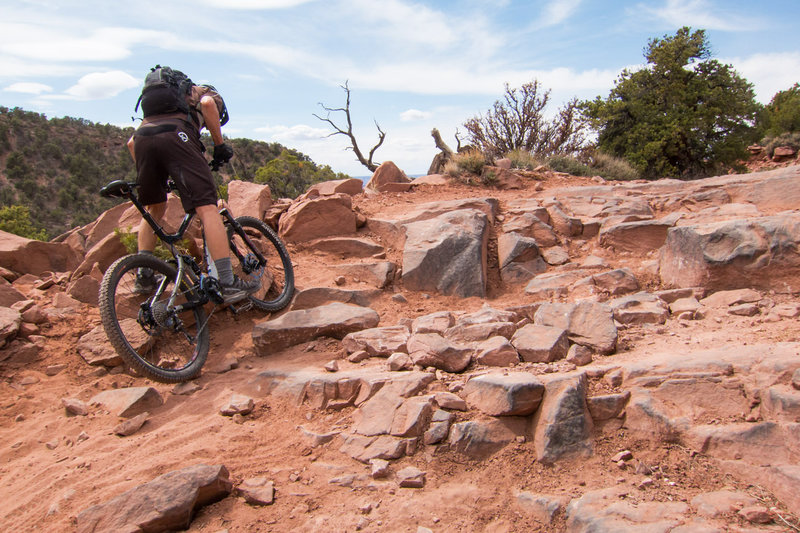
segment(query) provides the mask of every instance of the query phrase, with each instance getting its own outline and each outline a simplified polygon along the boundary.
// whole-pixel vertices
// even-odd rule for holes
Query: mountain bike
[[[137,184],[118,180],[105,185],[100,192],[103,197],[128,199],[139,211],[172,256],[167,261],[150,254],[130,254],[117,259],[105,272],[100,288],[99,307],[102,324],[111,344],[126,363],[139,373],[155,381],[170,383],[186,381],[198,375],[207,358],[209,347],[209,320],[223,300],[218,280],[203,268],[202,263],[179,246],[195,215],[186,213],[176,233],[166,233],[140,202],[135,192]],[[256,218],[245,216],[235,218],[226,207],[219,210],[227,232],[235,274],[243,280],[260,280],[261,288],[240,302],[228,305],[228,309],[237,314],[252,308],[270,312],[279,311],[288,305],[294,293],[294,276],[292,264],[286,247],[272,228]],[[149,295],[136,285],[136,277],[140,269],[152,269],[156,280],[155,288]],[[204,239],[203,254],[206,264],[213,264],[206,252]]]

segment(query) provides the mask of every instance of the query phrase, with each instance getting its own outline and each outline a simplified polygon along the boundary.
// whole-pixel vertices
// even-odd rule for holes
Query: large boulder
[[[265,214],[272,203],[271,193],[268,185],[264,185],[238,180],[233,180],[228,183],[228,205],[232,213],[235,217],[242,216],[250,216],[263,221]]]
[[[651,220],[626,222],[607,226],[604,224],[599,234],[599,242],[601,246],[611,248],[617,252],[624,251],[643,254],[660,248],[666,240],[668,230],[674,225],[674,221],[670,219],[664,220]]]
[[[436,291],[443,294],[464,297],[478,296],[483,298],[486,293],[487,265],[487,252],[489,232],[489,225],[485,214],[475,210],[459,210],[444,214],[436,218],[412,223],[406,225],[406,241],[403,253],[402,278],[406,289],[421,291]]]
[[[353,196],[362,192],[364,185],[361,179],[355,178],[348,178],[350,179],[331,180],[318,183],[309,188],[307,195],[316,194],[323,196],[338,194],[347,194]]]
[[[279,229],[280,236],[287,242],[305,242],[329,236],[350,234],[356,232],[356,215],[352,209],[351,196],[344,194],[336,194],[306,199],[293,203],[286,213],[280,218]]]
[[[600,353],[607,354],[612,353],[616,348],[618,332],[613,319],[612,309],[608,304],[588,302],[581,302],[576,304],[568,303],[546,303],[539,307],[534,317],[534,323],[565,329],[571,342],[588,347]]]
[[[403,187],[407,190],[410,186],[411,181],[392,161],[388,161],[381,164],[376,170],[371,178],[366,185],[366,188],[372,190],[380,192],[387,192],[401,190]],[[399,190],[397,184],[403,184]]]
[[[75,269],[81,261],[82,257],[78,251],[66,243],[45,242],[25,238],[0,230],[0,265],[19,274],[27,274],[40,275],[46,272],[66,272]]]
[[[661,254],[659,268],[661,280],[667,286],[684,288],[701,286],[714,290],[742,288],[746,287],[783,292],[797,292],[800,284],[800,214],[782,214],[752,219],[673,228],[668,232],[666,242]]]

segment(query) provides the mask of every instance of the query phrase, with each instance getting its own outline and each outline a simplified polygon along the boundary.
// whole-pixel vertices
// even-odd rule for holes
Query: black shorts
[[[193,212],[196,207],[207,205],[216,205],[218,197],[212,174],[202,150],[203,146],[196,130],[183,120],[177,119],[165,119],[144,124],[138,128],[134,135],[134,146],[139,186],[139,199],[145,206],[167,201],[167,180],[170,176],[177,185],[183,207],[186,212]]]

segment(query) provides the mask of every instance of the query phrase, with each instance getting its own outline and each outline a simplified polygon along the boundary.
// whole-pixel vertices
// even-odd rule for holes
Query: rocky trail
[[[293,202],[273,200],[263,187],[232,182],[229,202],[234,212],[263,218],[280,230],[295,263],[297,293],[289,309],[269,317],[252,310],[235,316],[220,309],[211,318],[211,351],[200,378],[180,385],[158,384],[128,372],[106,341],[95,304],[102,271],[125,251],[113,231],[139,222],[129,205],[113,208],[91,224],[45,244],[0,234],[0,531],[341,531],[733,532],[800,531],[800,166],[699,180],[615,183],[548,172],[520,172],[497,166],[491,188],[454,183],[434,175],[408,182],[391,164],[384,164],[364,189],[359,179],[320,184]],[[169,209],[173,224],[181,215],[177,203]]]

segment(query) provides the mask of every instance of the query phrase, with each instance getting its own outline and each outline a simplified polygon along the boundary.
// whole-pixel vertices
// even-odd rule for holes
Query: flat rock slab
[[[91,398],[90,404],[98,404],[103,406],[117,416],[128,418],[133,417],[163,404],[163,398],[155,388],[151,387],[131,387],[127,388],[109,390],[101,392]]]
[[[110,531],[139,532],[137,531],[162,532],[188,528],[194,515],[199,508],[224,498],[231,492],[232,486],[227,469],[222,465],[209,466],[200,464],[164,474],[149,482],[127,491],[108,502],[90,507],[79,514],[77,518],[77,533],[90,533]]]
[[[543,401],[533,420],[534,445],[538,460],[544,463],[551,463],[565,457],[588,456],[592,454],[592,441],[591,437],[592,421],[587,408],[586,399],[588,385],[586,374],[581,372],[577,374],[568,374],[551,378],[546,381]]]
[[[687,525],[686,515],[689,511],[689,506],[682,502],[641,502],[637,504],[626,502],[623,495],[628,489],[620,487],[612,487],[588,492],[579,498],[574,499],[568,504],[566,512],[567,516],[566,531],[570,533],[613,533],[643,531],[667,533],[680,524]],[[702,531],[690,528],[685,531]]]
[[[254,328],[252,336],[257,355],[265,356],[288,347],[325,336],[341,339],[349,333],[377,326],[380,318],[377,312],[371,309],[342,303],[333,303],[305,310],[291,311],[276,319],[259,322]]]

